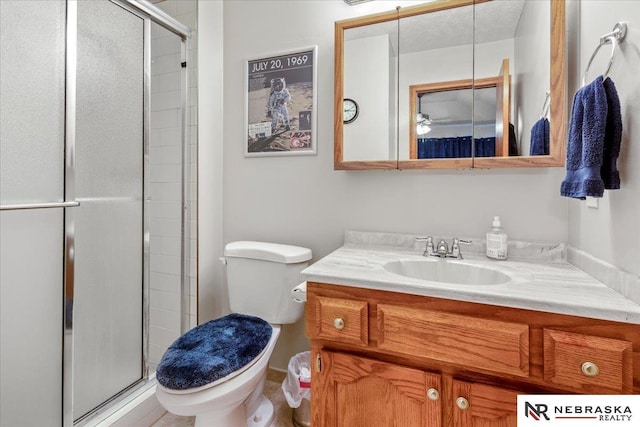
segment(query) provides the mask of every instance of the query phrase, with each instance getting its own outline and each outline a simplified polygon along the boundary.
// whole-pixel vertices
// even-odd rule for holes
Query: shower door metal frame
[[[181,62],[185,64],[191,32],[189,28],[153,5],[140,3],[135,0],[107,0],[144,20],[143,77],[143,240],[143,323],[141,368],[142,378],[78,419],[76,424],[73,414],[73,323],[75,248],[75,223],[72,209],[64,209],[63,345],[62,388],[62,426],[67,427],[81,425],[103,411],[112,403],[125,397],[146,383],[149,377],[148,356],[149,349],[150,235],[149,196],[150,184],[149,171],[151,71],[151,22],[158,24],[181,38]],[[75,199],[76,94],[78,17],[77,12],[77,0],[67,0],[66,4],[65,115],[65,143],[64,202],[33,205],[19,205],[3,206],[2,209],[26,209],[80,206]],[[189,222],[190,204],[187,198],[190,190],[189,157],[189,124],[188,120],[189,80],[187,69],[182,67],[182,150],[181,227],[181,332],[188,330],[187,314],[189,309],[189,245],[185,244],[185,237],[189,235]]]
[[[62,385],[63,389],[62,398],[62,425],[66,427],[73,425],[73,313],[75,258],[75,225],[74,214],[71,209],[65,209],[64,220],[63,317],[63,354]],[[75,196],[75,154],[76,132],[76,98],[77,46],[78,23],[77,18],[77,2],[67,0],[66,5],[67,10],[66,25],[65,92],[65,141],[64,198]]]

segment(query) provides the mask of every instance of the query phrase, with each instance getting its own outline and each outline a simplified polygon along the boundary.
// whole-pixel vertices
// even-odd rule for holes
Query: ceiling
[[[403,54],[419,51],[436,49],[462,45],[471,45],[474,41],[474,9],[470,6],[464,6],[401,19],[399,30],[397,20],[345,30],[345,40],[350,40],[388,34],[394,54],[397,55],[399,43]],[[475,5],[475,43],[485,43],[514,37],[526,0],[493,0]]]

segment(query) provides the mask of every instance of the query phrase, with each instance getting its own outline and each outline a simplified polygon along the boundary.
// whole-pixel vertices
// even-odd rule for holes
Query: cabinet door
[[[313,355],[320,354],[320,372],[314,372],[312,397],[313,425],[327,427],[436,427],[441,425],[441,406],[440,401],[441,379],[438,375],[411,368],[403,367],[356,356],[326,351],[319,351]]]
[[[492,427],[517,427],[517,392],[512,390],[475,383],[453,380],[453,398],[451,403],[453,407],[453,426],[458,427],[469,427],[473,426]]]

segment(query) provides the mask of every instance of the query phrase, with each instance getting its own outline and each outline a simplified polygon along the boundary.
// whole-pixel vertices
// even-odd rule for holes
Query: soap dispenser
[[[508,248],[507,235],[501,225],[500,218],[499,216],[495,216],[491,227],[486,234],[486,255],[490,258],[500,260],[506,260],[507,256]]]

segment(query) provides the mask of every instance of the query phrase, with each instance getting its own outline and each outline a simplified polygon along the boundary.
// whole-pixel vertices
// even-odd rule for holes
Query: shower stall
[[[1,0],[0,5],[0,370],[0,426],[60,426],[87,425],[109,406],[149,384],[159,359],[169,343],[195,324],[195,261],[196,211],[195,152],[189,93],[190,28],[150,3],[131,0]],[[195,9],[195,0],[180,5]]]

